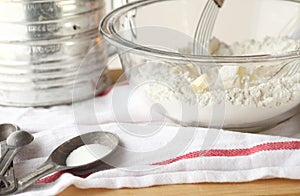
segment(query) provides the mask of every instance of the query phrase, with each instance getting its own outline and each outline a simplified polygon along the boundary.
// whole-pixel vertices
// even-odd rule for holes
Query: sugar
[[[111,152],[111,148],[108,147],[100,144],[87,144],[89,145],[84,145],[78,148],[71,152],[69,156],[67,157],[66,164],[68,166],[78,166],[88,164],[98,160],[104,157],[110,153]]]

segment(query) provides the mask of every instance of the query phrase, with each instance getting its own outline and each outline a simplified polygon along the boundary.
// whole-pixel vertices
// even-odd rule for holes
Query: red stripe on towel
[[[228,157],[247,156],[255,154],[260,152],[269,151],[290,150],[300,150],[300,141],[291,141],[289,142],[274,142],[257,145],[249,148],[239,149],[223,149],[201,150],[188,153],[184,155],[179,156],[175,158],[164,161],[151,164],[152,165],[166,165],[182,160],[192,159],[200,157]],[[58,172],[56,173],[48,176],[36,182],[38,184],[45,183],[49,183],[53,182],[59,178],[64,172]],[[83,178],[89,176],[89,174],[84,176],[79,176]]]
[[[261,144],[250,148],[238,149],[221,149],[203,150],[192,152],[189,153],[175,158],[160,162],[152,164],[150,165],[165,165],[173,163],[181,160],[190,159],[201,157],[222,157],[247,156],[261,152],[266,151],[290,150],[300,150],[300,141],[293,141],[291,142],[276,142]]]
[[[53,174],[43,178],[37,181],[36,180],[36,184],[41,184],[50,183],[56,181],[62,174],[67,173],[69,173],[64,171],[60,171],[58,172],[57,172]],[[91,174],[84,174],[86,175],[81,175],[77,177],[85,178],[89,176]]]
[[[63,173],[66,173],[62,171],[58,171],[60,172],[57,172],[53,174],[43,178],[37,181],[36,180],[36,184],[40,184],[53,182],[59,178]]]

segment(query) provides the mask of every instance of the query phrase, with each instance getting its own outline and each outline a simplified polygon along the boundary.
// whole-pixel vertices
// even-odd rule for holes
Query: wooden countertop
[[[76,187],[72,186],[68,188],[58,196],[66,196],[70,195],[75,196],[79,195],[100,196],[107,196],[114,195],[112,196],[125,195],[141,195],[145,196],[160,195],[189,195],[203,195],[207,196],[216,195],[228,196],[235,195],[243,196],[266,195],[296,195],[300,196],[300,181],[289,180],[279,179],[274,179],[270,180],[261,180],[252,182],[244,183],[224,183],[220,184],[216,183],[189,184],[183,185],[175,185],[157,186],[148,188],[132,189],[120,189],[116,190],[102,189],[86,189],[88,190],[77,189]]]
[[[262,195],[282,195],[286,196],[287,195],[300,196],[300,180],[274,179],[269,180],[260,180],[251,182],[243,183],[209,183],[176,185],[172,185],[156,186],[147,188],[131,189],[120,189],[116,190],[104,189],[87,189],[85,190],[76,188],[75,186],[72,186],[63,191],[59,196],[66,196],[70,195],[75,196],[79,195],[100,196],[107,196],[114,195],[112,196],[125,195],[142,195],[144,196],[153,195],[203,195],[207,196],[214,195],[241,195],[245,196]],[[123,72],[120,70],[111,70],[110,72],[113,82],[115,82]]]

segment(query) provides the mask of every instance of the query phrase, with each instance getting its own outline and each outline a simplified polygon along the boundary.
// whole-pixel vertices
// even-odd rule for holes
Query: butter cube
[[[211,55],[216,53],[220,47],[220,41],[216,38],[214,37],[210,40],[209,45],[209,54],[211,54]]]
[[[191,83],[191,85],[194,90],[194,91],[198,92],[202,92],[208,89],[209,87],[209,82],[210,80],[208,75],[207,74],[203,74],[201,75],[195,80]]]
[[[190,72],[196,75],[200,75],[199,71],[196,66],[197,65],[191,64],[193,63],[189,63],[185,65]]]
[[[224,66],[220,68],[219,72],[220,76],[222,79],[223,84],[225,89],[228,89],[236,87],[241,87],[241,81],[244,76],[243,77],[245,70],[244,72],[244,68],[239,66]]]

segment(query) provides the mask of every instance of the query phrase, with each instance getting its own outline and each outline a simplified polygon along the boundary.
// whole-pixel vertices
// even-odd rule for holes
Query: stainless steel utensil
[[[272,75],[271,79],[278,79],[288,76],[292,76],[298,72],[300,71],[300,61],[298,60],[292,60],[287,62],[282,66]],[[297,49],[300,50],[300,47]]]
[[[15,191],[17,187],[17,181],[15,177],[13,165],[13,163],[11,163],[5,175],[1,176],[0,177],[0,195],[7,194],[11,193]],[[2,160],[3,155],[6,151],[6,140],[10,134],[11,134],[16,131],[19,130],[19,127],[15,125],[11,124],[0,124],[0,137],[1,157]]]
[[[210,40],[213,29],[219,10],[222,6],[224,2],[224,0],[208,0],[205,6],[197,25],[197,27],[194,35],[193,52],[196,55],[207,55],[208,53],[209,40]]]
[[[12,193],[17,190],[17,180],[15,176],[13,165],[12,162],[6,173],[4,176],[0,176],[0,195],[6,195]]]
[[[72,151],[84,145],[93,144],[100,144],[109,147],[111,150],[110,154],[116,149],[119,143],[119,138],[115,135],[111,133],[105,132],[91,132],[76,137],[64,143],[54,150],[46,161],[38,168],[34,171],[26,175],[18,180],[18,192],[24,190],[39,179],[45,176],[54,172],[63,170],[67,170],[72,173],[80,175],[84,174],[88,174],[92,172],[111,168],[111,166],[100,160],[105,157],[98,157],[97,156],[98,160],[84,165],[78,166],[66,166],[66,160]]]
[[[31,134],[25,131],[14,131],[7,137],[6,142],[6,151],[1,158],[0,165],[0,176],[3,176],[7,171],[13,160],[13,159],[17,153],[23,146],[27,145],[32,142],[34,138],[33,137]]]
[[[15,131],[20,129],[17,125],[9,124],[0,124],[0,142],[1,142],[7,139],[8,136]],[[1,149],[2,151],[2,147],[1,145]],[[1,155],[2,157],[2,152]]]

